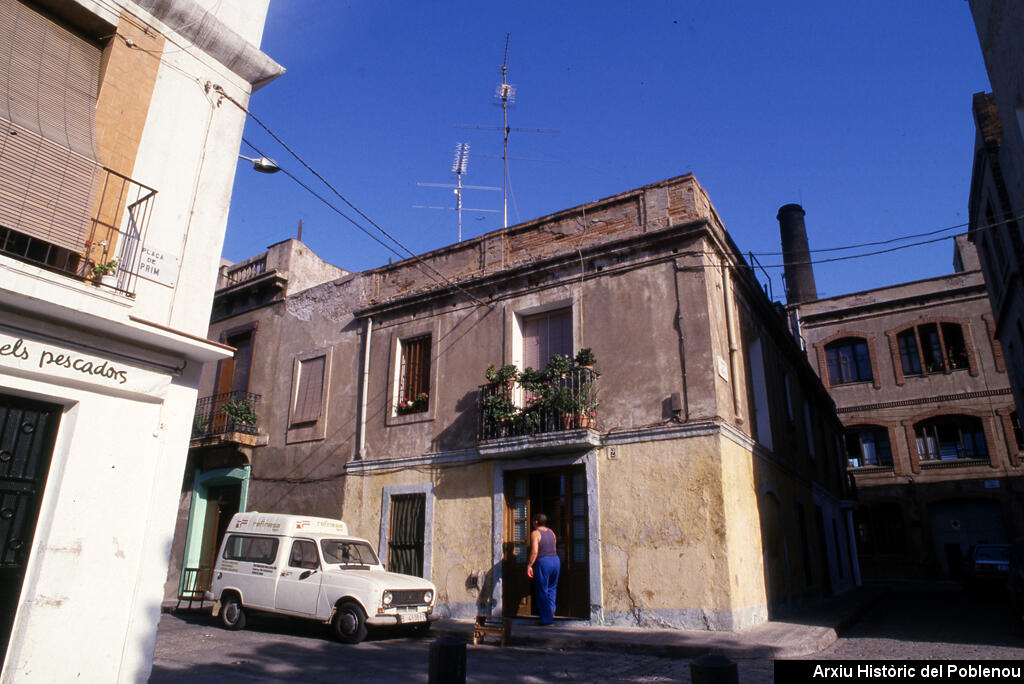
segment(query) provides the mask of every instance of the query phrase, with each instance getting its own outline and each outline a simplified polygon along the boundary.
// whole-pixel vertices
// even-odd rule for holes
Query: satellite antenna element
[[[466,142],[456,142],[451,171],[456,174],[456,185],[449,184],[418,182],[417,185],[427,187],[439,187],[452,188],[456,199],[455,209],[458,215],[458,243],[462,238],[462,212],[464,208],[462,202],[462,190],[468,189],[493,190],[497,191],[501,188],[488,186],[463,185],[462,176],[467,170],[470,145]],[[449,207],[414,205],[414,208],[445,209],[452,209]],[[466,208],[466,211],[499,213],[495,210]]]
[[[453,190],[456,197],[456,208],[458,219],[458,242],[461,242],[462,232],[462,175],[468,168],[469,143],[465,142],[457,142],[454,155],[451,171],[456,174],[457,182],[457,187]]]

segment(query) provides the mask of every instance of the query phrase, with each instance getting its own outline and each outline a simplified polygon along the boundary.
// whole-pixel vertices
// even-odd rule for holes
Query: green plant
[[[209,417],[201,414],[195,414],[192,429],[192,435],[195,436],[203,435],[207,432],[209,425]]]
[[[92,275],[95,277],[99,277],[113,274],[117,271],[118,260],[115,258],[105,262],[95,264],[92,270]]]
[[[510,397],[502,392],[489,394],[483,398],[483,407],[491,423],[496,425],[512,421],[517,416],[517,410]]]
[[[596,358],[590,347],[585,348],[581,348],[576,354],[575,359],[576,364],[583,367],[593,367],[596,363]]]
[[[243,425],[255,425],[258,420],[258,416],[255,411],[253,399],[248,398],[233,398],[226,401],[220,408],[221,412],[231,423]]]
[[[511,364],[504,365],[499,368],[494,364],[490,364],[485,371],[485,378],[492,383],[506,385],[516,380],[518,376],[518,369],[515,365]]]
[[[566,376],[572,371],[574,366],[573,359],[566,355],[553,355],[549,361],[545,370],[550,378],[557,378]]]

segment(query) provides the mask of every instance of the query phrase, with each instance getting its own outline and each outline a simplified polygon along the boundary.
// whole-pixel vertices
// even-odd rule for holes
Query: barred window
[[[431,350],[431,335],[427,335],[400,341],[400,359],[398,405],[398,413],[413,413],[427,411],[429,404]]]

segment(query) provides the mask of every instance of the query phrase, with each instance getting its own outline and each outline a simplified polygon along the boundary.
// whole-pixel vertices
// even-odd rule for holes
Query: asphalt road
[[[206,615],[166,614],[161,619],[151,682],[208,684],[299,683],[352,683],[427,682],[431,636],[416,638],[394,630],[372,631],[368,640],[358,645],[335,643],[321,625],[270,618],[253,620],[247,629],[236,632],[226,631]],[[836,642],[810,658],[891,660],[912,659],[1008,659],[1024,661],[1024,634],[1015,627],[1003,593],[968,596],[957,585],[900,585]],[[624,652],[588,652],[471,645],[467,647],[467,682],[512,682],[528,684],[544,682],[626,682],[635,683],[690,682],[690,661]],[[737,660],[740,684],[772,683],[773,664],[769,659]]]

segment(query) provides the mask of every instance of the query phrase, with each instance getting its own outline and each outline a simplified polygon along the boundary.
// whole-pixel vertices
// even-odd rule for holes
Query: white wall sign
[[[169,287],[174,287],[178,269],[178,256],[149,247],[141,247],[138,271],[139,276]]]
[[[1000,488],[1000,480],[994,480],[990,479],[984,481],[984,488],[989,489],[996,489]]]
[[[64,378],[122,390],[158,395],[170,384],[170,376],[130,365],[123,362],[107,359],[27,338],[0,333],[0,369],[5,366],[30,374]]]

